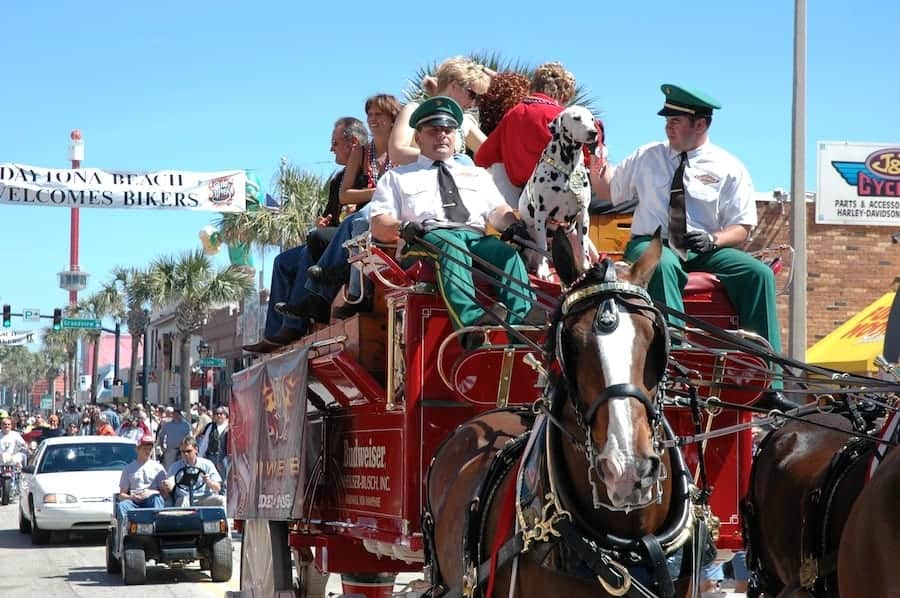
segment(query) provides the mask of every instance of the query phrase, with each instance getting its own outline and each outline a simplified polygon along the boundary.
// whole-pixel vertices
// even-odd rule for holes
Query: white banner
[[[177,171],[131,172],[109,171],[92,168],[70,169],[55,169],[0,162],[0,204],[68,207],[73,208],[117,208],[135,210],[151,209],[202,210],[222,212],[241,212],[245,210],[246,194],[246,175],[244,171],[197,172]]]
[[[20,331],[2,330],[0,333],[0,345],[10,346],[11,345],[22,345],[34,342],[34,332],[30,331]]]
[[[900,227],[900,143],[886,144],[843,142],[819,142],[818,146],[816,210],[816,224],[840,224]]]

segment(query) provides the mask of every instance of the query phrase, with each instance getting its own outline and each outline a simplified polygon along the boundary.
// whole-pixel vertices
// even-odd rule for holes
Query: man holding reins
[[[476,300],[471,270],[474,255],[493,264],[511,276],[498,291],[498,298],[509,309],[508,322],[514,324],[523,321],[531,308],[534,297],[529,285],[525,266],[514,248],[495,237],[485,236],[484,231],[487,223],[502,231],[518,220],[484,169],[458,163],[453,157],[457,143],[458,128],[463,116],[460,106],[451,98],[440,96],[425,100],[411,115],[409,123],[415,130],[415,140],[421,152],[416,162],[394,168],[383,176],[377,186],[370,208],[371,228],[374,238],[391,243],[399,238],[411,246],[421,239],[440,250],[437,255],[418,247],[407,248],[406,256],[428,256],[436,261],[438,286],[446,302],[452,323],[456,328],[496,323]],[[483,333],[470,333],[461,338],[464,348],[472,350],[485,341]]]

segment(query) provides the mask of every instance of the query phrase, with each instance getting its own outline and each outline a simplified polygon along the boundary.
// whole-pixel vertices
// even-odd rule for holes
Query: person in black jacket
[[[228,406],[218,406],[214,412],[214,420],[204,428],[198,440],[200,457],[210,460],[215,466],[223,480],[227,479],[227,466],[228,456],[227,443],[228,437],[229,417]]]

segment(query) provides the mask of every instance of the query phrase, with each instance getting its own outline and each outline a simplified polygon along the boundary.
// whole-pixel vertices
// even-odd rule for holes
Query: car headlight
[[[78,498],[70,494],[58,493],[45,494],[43,500],[44,504],[69,504],[78,502]]]
[[[127,531],[131,534],[150,535],[154,533],[154,523],[137,523],[131,522]]]
[[[217,521],[205,521],[203,524],[203,529],[204,533],[210,534],[221,533],[227,533],[227,520],[219,520]]]

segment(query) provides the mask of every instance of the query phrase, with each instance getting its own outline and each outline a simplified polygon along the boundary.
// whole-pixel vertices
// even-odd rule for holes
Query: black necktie
[[[467,222],[469,216],[469,212],[463,204],[460,198],[457,186],[446,164],[442,161],[435,161],[434,165],[438,167],[438,181],[439,191],[446,219],[451,222],[463,223]]]
[[[669,222],[668,235],[669,245],[682,259],[686,259],[686,251],[684,247],[684,239],[686,232],[686,222],[684,176],[685,167],[687,163],[687,152],[680,152],[680,162],[674,174],[670,190]]]

